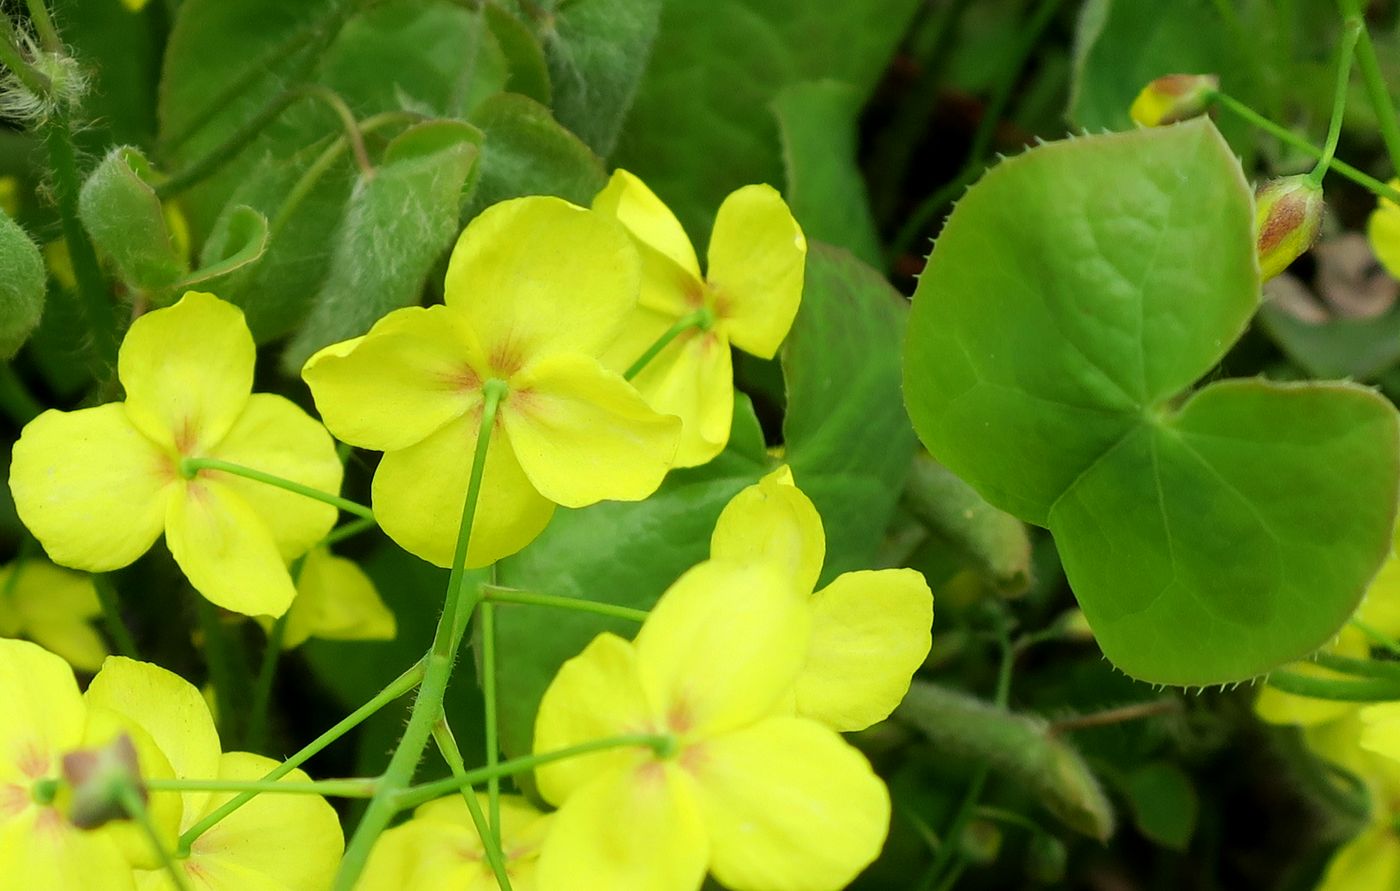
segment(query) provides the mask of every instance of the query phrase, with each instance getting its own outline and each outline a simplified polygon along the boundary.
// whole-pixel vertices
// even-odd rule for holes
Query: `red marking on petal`
[[[8,784],[0,787],[0,819],[7,819],[15,816],[27,809],[33,802],[30,792],[20,785]]]
[[[21,772],[32,779],[39,779],[45,777],[49,772],[51,758],[48,752],[31,739],[23,744],[17,760],[17,764]]]

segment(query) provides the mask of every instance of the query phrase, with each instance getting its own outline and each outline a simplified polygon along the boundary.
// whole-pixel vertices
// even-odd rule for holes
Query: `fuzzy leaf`
[[[111,261],[123,281],[143,291],[158,291],[180,280],[188,271],[187,264],[174,245],[160,201],[152,186],[154,175],[148,162],[137,148],[121,147],[110,152],[83,184],[79,198],[79,215],[99,253]]]
[[[481,153],[479,177],[468,213],[471,217],[491,204],[510,198],[534,194],[555,195],[586,207],[606,183],[606,174],[601,160],[576,136],[558,123],[547,108],[524,96],[500,93],[481,104],[471,121],[486,134]]]
[[[46,278],[43,260],[37,248],[24,230],[0,210],[0,266],[5,272],[0,278],[0,359],[8,359],[21,347],[38,324],[44,309],[46,290]]]

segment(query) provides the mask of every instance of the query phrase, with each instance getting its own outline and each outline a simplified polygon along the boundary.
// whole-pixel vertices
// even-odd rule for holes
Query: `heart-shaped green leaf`
[[[1311,652],[1333,635],[1351,613],[1386,553],[1395,514],[1400,438],[1393,407],[1370,390],[1347,383],[1275,384],[1259,380],[1217,382],[1182,400],[1181,392],[1210,370],[1242,332],[1259,299],[1251,195],[1238,163],[1211,123],[1203,119],[1174,127],[1051,143],[1001,164],[970,190],[949,219],[915,294],[905,358],[905,393],[912,420],[929,450],[994,504],[1053,531],[1070,581],[1107,657],[1130,675],[1161,684],[1198,685],[1243,680]]]

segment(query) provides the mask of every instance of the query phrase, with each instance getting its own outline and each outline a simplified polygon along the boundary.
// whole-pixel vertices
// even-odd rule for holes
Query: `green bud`
[[[43,261],[38,249],[21,227],[0,210],[0,269],[5,271],[0,277],[0,359],[8,359],[22,346],[39,321],[44,307],[46,291],[46,281]]]
[[[1063,880],[1066,869],[1068,856],[1065,845],[1056,837],[1043,833],[1036,833],[1030,840],[1025,863],[1027,873],[1032,880],[1044,884],[1057,884]]]
[[[1135,122],[1145,127],[1156,127],[1189,119],[1207,112],[1219,87],[1219,78],[1213,75],[1173,74],[1157,78],[1145,86],[1135,99],[1130,108],[1130,115]]]
[[[1278,275],[1311,247],[1320,233],[1325,207],[1322,188],[1307,175],[1297,175],[1269,181],[1255,190],[1257,250],[1262,282]]]
[[[958,839],[958,844],[965,857],[972,863],[985,865],[995,861],[1000,851],[1003,836],[1000,828],[992,821],[981,819],[973,819],[963,830]]]

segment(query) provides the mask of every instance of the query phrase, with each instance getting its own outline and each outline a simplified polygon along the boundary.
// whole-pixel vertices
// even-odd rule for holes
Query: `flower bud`
[[[1262,282],[1275,277],[1312,246],[1320,233],[1325,207],[1321,186],[1305,175],[1296,175],[1267,182],[1256,190],[1256,229],[1257,249]]]
[[[124,794],[133,789],[144,802],[146,794],[140,771],[136,747],[129,735],[122,733],[105,746],[70,752],[62,758],[63,779],[71,791],[65,810],[71,823],[81,829],[94,829],[114,820],[126,819],[129,815],[125,807]]]
[[[1204,114],[1208,109],[1219,86],[1219,77],[1212,75],[1171,74],[1155,79],[1145,86],[1135,99],[1130,108],[1130,115],[1135,122],[1145,127],[1155,127],[1184,120]]]

